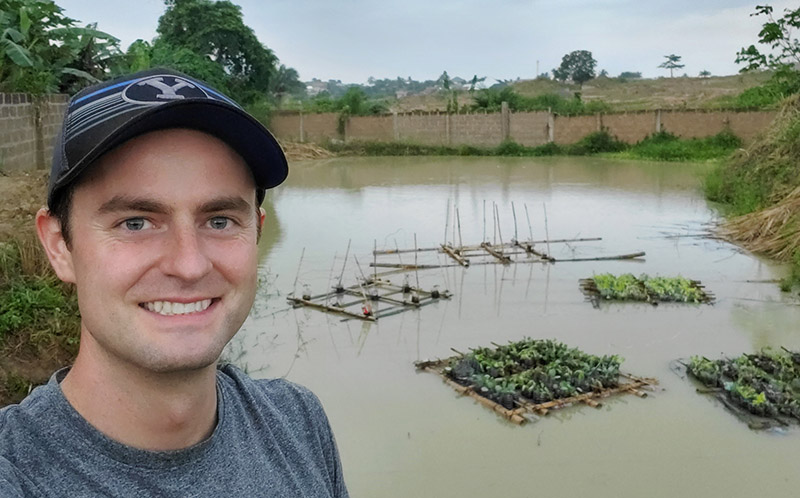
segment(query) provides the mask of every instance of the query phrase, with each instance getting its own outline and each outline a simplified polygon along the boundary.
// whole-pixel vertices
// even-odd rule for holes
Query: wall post
[[[662,117],[661,113],[663,112],[659,108],[656,112],[655,131],[656,133],[660,133],[662,128]]]
[[[300,121],[299,124],[299,136],[300,142],[305,142],[304,121],[304,115],[302,111],[299,114]]]
[[[509,107],[507,102],[501,102],[501,141],[503,142],[509,140],[510,136],[510,114]]]
[[[400,136],[399,132],[398,123],[398,116],[396,111],[395,110],[392,114],[393,132],[394,141],[399,141],[399,136]]]
[[[547,142],[554,142],[555,122],[555,117],[550,108],[548,108],[547,132]]]
[[[451,115],[448,111],[448,113],[446,113],[445,125],[446,131],[446,145],[450,146],[452,142],[451,133]]]

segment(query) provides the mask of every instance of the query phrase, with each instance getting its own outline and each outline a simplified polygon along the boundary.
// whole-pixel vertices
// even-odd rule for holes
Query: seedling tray
[[[470,397],[515,424],[522,424],[537,417],[546,415],[553,410],[580,403],[597,408],[602,406],[600,400],[613,395],[632,394],[642,398],[648,396],[644,389],[652,389],[657,383],[657,379],[637,377],[617,371],[621,359],[615,356],[599,358],[554,341],[526,339],[506,346],[493,345],[496,349],[482,348],[476,349],[467,354],[461,353],[449,358],[415,362],[416,369],[433,373],[439,376],[458,393]],[[512,348],[528,357],[515,366],[506,353]],[[464,364],[475,366],[471,374],[464,374]],[[516,385],[520,378],[532,379],[527,385]],[[571,362],[583,363],[585,368],[570,368]],[[602,371],[602,380],[592,377],[592,372]],[[543,354],[529,353],[538,349]],[[490,365],[501,365],[499,370]],[[505,357],[501,362],[494,360]],[[543,397],[542,391],[549,394]]]

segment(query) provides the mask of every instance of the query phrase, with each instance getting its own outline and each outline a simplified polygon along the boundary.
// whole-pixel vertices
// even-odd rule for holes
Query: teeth
[[[180,315],[188,314],[203,311],[209,307],[211,303],[212,299],[207,299],[190,303],[181,303],[165,301],[157,301],[144,303],[144,306],[147,310],[152,311],[165,316]]]

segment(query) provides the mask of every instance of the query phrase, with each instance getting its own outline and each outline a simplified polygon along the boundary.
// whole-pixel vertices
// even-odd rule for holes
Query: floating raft
[[[552,410],[580,403],[596,408],[602,406],[600,400],[613,395],[632,394],[643,398],[648,395],[642,389],[652,389],[657,383],[657,379],[636,377],[629,374],[619,373],[618,383],[613,387],[597,389],[543,402],[536,402],[521,395],[519,390],[512,398],[513,407],[509,407],[485,396],[482,390],[476,383],[455,378],[448,373],[449,366],[464,358],[464,354],[460,354],[451,358],[414,362],[417,370],[430,372],[439,376],[458,393],[472,398],[511,422],[520,425],[537,416],[545,416]]]
[[[417,309],[442,299],[448,299],[453,296],[448,290],[425,290],[407,285],[396,285],[386,280],[375,278],[346,287],[342,286],[335,287],[332,291],[316,295],[290,296],[286,299],[296,307],[307,307],[330,313],[342,315],[348,318],[369,321],[376,321],[380,318],[400,313],[412,309]],[[382,303],[386,307],[379,307]]]
[[[713,360],[699,356],[688,359],[675,360],[671,364],[671,369],[682,378],[688,377],[698,385],[696,392],[713,397],[738,418],[754,430],[779,428],[800,423],[800,352],[791,351],[784,348],[782,353],[766,349],[754,354],[745,354],[733,359],[724,358]]]
[[[681,277],[667,278],[657,277],[653,278],[643,275],[638,278],[629,274],[618,277],[608,274],[579,280],[580,289],[590,302],[597,308],[600,301],[620,301],[647,302],[655,305],[664,302],[713,304],[715,297],[700,281],[685,279]],[[683,293],[678,290],[674,292],[665,292],[652,285],[651,281],[682,281],[687,288],[689,294]],[[599,288],[597,279],[609,277],[615,279],[627,279],[627,285],[622,295],[615,289]]]

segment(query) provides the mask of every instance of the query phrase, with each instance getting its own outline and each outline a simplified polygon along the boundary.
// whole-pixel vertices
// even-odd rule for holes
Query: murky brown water
[[[354,497],[578,496],[614,497],[707,496],[793,496],[800,485],[800,429],[779,433],[756,433],[670,371],[669,361],[694,354],[736,355],[766,346],[800,348],[800,308],[779,292],[776,285],[743,282],[781,277],[782,269],[763,262],[726,243],[695,237],[714,216],[698,189],[703,166],[608,161],[596,159],[353,158],[294,164],[288,183],[268,198],[270,228],[262,240],[265,285],[250,320],[232,345],[231,356],[257,377],[286,376],[313,389],[324,402],[338,441],[348,485]],[[516,204],[519,238],[529,237],[522,204],[528,204],[534,238],[544,238],[543,202],[546,206],[550,238],[603,236],[603,241],[551,247],[556,257],[591,256],[647,251],[646,262],[593,262],[452,268],[419,273],[422,288],[438,284],[456,293],[453,299],[370,324],[348,321],[314,311],[288,309],[284,296],[293,290],[302,248],[306,248],[296,289],[322,293],[332,278],[337,281],[348,240],[366,273],[374,240],[379,248],[413,247],[415,232],[420,246],[433,246],[443,241],[448,200],[458,204],[464,243],[478,243],[484,235],[483,206],[487,201],[487,238],[492,239],[491,203],[498,202],[503,240],[513,237],[512,201]],[[643,400],[629,396],[607,401],[600,409],[574,406],[522,427],[511,425],[468,398],[459,398],[434,375],[414,372],[413,360],[451,356],[452,351],[525,337],[555,338],[594,354],[621,354],[625,371],[659,378],[663,390]],[[715,306],[615,305],[592,309],[578,289],[578,279],[602,272],[682,275],[703,281],[718,297]],[[357,270],[351,258],[345,271],[345,284],[354,280]],[[420,257],[420,262],[437,262],[433,253]],[[403,255],[402,262],[411,263],[414,255]]]

